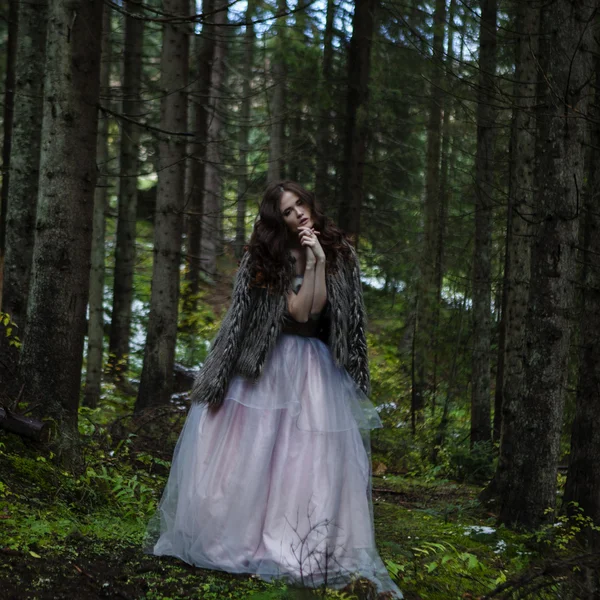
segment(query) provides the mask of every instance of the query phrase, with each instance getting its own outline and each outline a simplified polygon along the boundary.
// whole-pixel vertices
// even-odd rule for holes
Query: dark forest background
[[[598,0],[246,0],[146,0],[3,0],[0,4],[2,148],[0,230],[0,512],[0,563],[5,565],[7,598],[72,596],[69,585],[93,598],[106,578],[114,597],[283,597],[281,589],[223,575],[179,573],[175,564],[140,557],[139,544],[147,518],[157,503],[189,401],[187,393],[229,303],[232,279],[267,182],[288,177],[314,191],[322,209],[350,235],[359,250],[368,316],[373,395],[385,427],[373,433],[374,498],[379,541],[387,566],[409,598],[600,598],[600,180],[600,61]]]

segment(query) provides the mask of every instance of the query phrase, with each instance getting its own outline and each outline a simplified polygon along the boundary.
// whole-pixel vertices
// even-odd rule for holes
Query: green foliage
[[[550,518],[551,522],[541,528],[534,534],[536,542],[551,549],[559,555],[567,555],[574,552],[585,552],[586,542],[600,534],[600,527],[590,516],[586,515],[582,507],[576,502],[570,502],[565,508],[567,512],[558,514],[554,509],[547,509],[546,513]]]
[[[220,326],[221,319],[216,316],[211,306],[206,302],[207,294],[206,290],[201,290],[195,295],[188,293],[189,282],[182,283],[182,292],[180,297],[179,318],[176,352],[176,360],[184,365],[195,367],[205,360],[209,347],[209,343],[215,336]],[[188,310],[188,302],[194,306],[193,312]]]
[[[401,406],[388,408],[385,403],[380,415],[385,425],[384,429],[373,431],[373,454],[376,460],[383,462],[393,473],[400,473],[408,477],[416,477],[432,481],[442,478],[446,478],[461,482],[476,483],[485,483],[494,473],[496,452],[492,444],[478,443],[470,447],[468,432],[465,432],[461,411],[457,410],[451,418],[451,424],[456,426],[449,428],[442,444],[439,438],[439,420],[435,418],[428,418],[413,435],[409,411]]]
[[[390,497],[390,502],[375,504],[376,527],[381,529],[382,557],[390,573],[409,598],[413,593],[424,600],[444,600],[485,595],[509,577],[527,568],[534,554],[526,551],[527,537],[496,526],[482,510],[475,498],[478,488],[474,488],[439,482],[433,484],[413,479],[387,477],[384,481],[376,481],[376,487],[384,486],[396,490],[400,495]],[[398,497],[403,501],[397,506],[391,501]]]
[[[143,471],[135,471],[125,463],[117,464],[99,452],[94,456],[95,463],[105,463],[95,467],[88,465],[83,473],[78,475],[59,469],[53,463],[53,456],[37,456],[17,445],[17,452],[8,450],[4,446],[0,448],[0,464],[4,465],[0,489],[0,499],[4,504],[4,511],[7,516],[3,521],[7,547],[14,549],[28,550],[33,547],[51,549],[66,546],[68,536],[77,535],[118,544],[135,542],[141,543],[144,525],[156,502],[156,478],[151,478]]]
[[[491,442],[478,442],[470,446],[466,443],[456,445],[450,448],[448,459],[449,464],[448,475],[455,480],[476,483],[484,483],[492,477],[495,471],[495,458],[497,451]]]
[[[16,348],[21,348],[21,342],[18,336],[13,331],[18,327],[12,320],[11,316],[7,313],[0,311],[0,336],[2,334],[1,329],[4,329],[4,334],[7,339],[9,346],[13,346]]]
[[[314,598],[325,598],[333,600],[356,600],[357,596],[341,590],[326,588],[311,590],[303,588],[296,589],[283,583],[280,588],[266,590],[257,592],[247,597],[252,600],[308,600]]]
[[[113,497],[115,503],[123,512],[126,517],[146,517],[153,511],[155,503],[155,496],[154,489],[144,484],[137,473],[129,476],[125,476],[114,469],[108,470],[103,464],[99,473],[90,466],[86,471],[83,483],[90,486],[101,483],[105,484],[105,491]]]
[[[402,580],[404,584],[414,585],[418,587],[429,587],[434,586],[440,591],[448,593],[455,592],[454,583],[455,579],[471,580],[476,578],[482,586],[487,586],[490,590],[506,580],[505,572],[491,573],[489,567],[482,563],[475,553],[458,550],[454,545],[447,542],[426,542],[412,548],[413,560],[403,565],[391,560],[386,560],[386,565],[394,577]]]

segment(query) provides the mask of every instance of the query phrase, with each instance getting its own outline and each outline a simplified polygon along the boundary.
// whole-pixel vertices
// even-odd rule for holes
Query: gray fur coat
[[[221,405],[232,376],[238,374],[254,382],[259,378],[269,352],[274,346],[281,331],[287,304],[286,294],[268,294],[264,288],[250,287],[251,273],[250,255],[247,251],[242,258],[234,283],[232,301],[207,357],[194,383],[192,390],[192,401],[216,406]],[[328,302],[329,332],[327,342],[336,364],[346,369],[360,389],[366,394],[370,394],[370,377],[367,354],[366,331],[366,314],[363,299],[358,258],[352,246],[352,260],[345,260],[339,255],[336,273],[326,275]],[[291,289],[294,274],[291,268],[287,274],[287,289]]]

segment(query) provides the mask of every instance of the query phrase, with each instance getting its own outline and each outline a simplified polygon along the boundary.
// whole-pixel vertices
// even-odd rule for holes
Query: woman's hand
[[[313,262],[310,258],[311,253],[315,261],[324,262],[325,260],[325,253],[317,237],[320,233],[309,227],[298,227],[300,242],[303,247],[307,248],[307,261]]]

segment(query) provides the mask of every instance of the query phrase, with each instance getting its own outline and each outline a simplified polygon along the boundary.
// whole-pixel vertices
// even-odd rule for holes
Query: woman
[[[382,424],[368,396],[370,386],[365,333],[365,314],[356,254],[339,229],[318,210],[313,195],[294,182],[281,181],[267,187],[251,239],[236,276],[232,302],[192,390],[192,405],[175,449],[170,475],[157,513],[149,528],[149,553],[175,556],[200,567],[239,573],[253,573],[266,580],[281,578],[307,586],[344,587],[355,575],[372,579],[379,589],[403,597],[390,578],[375,548],[372,516],[369,430]]]

